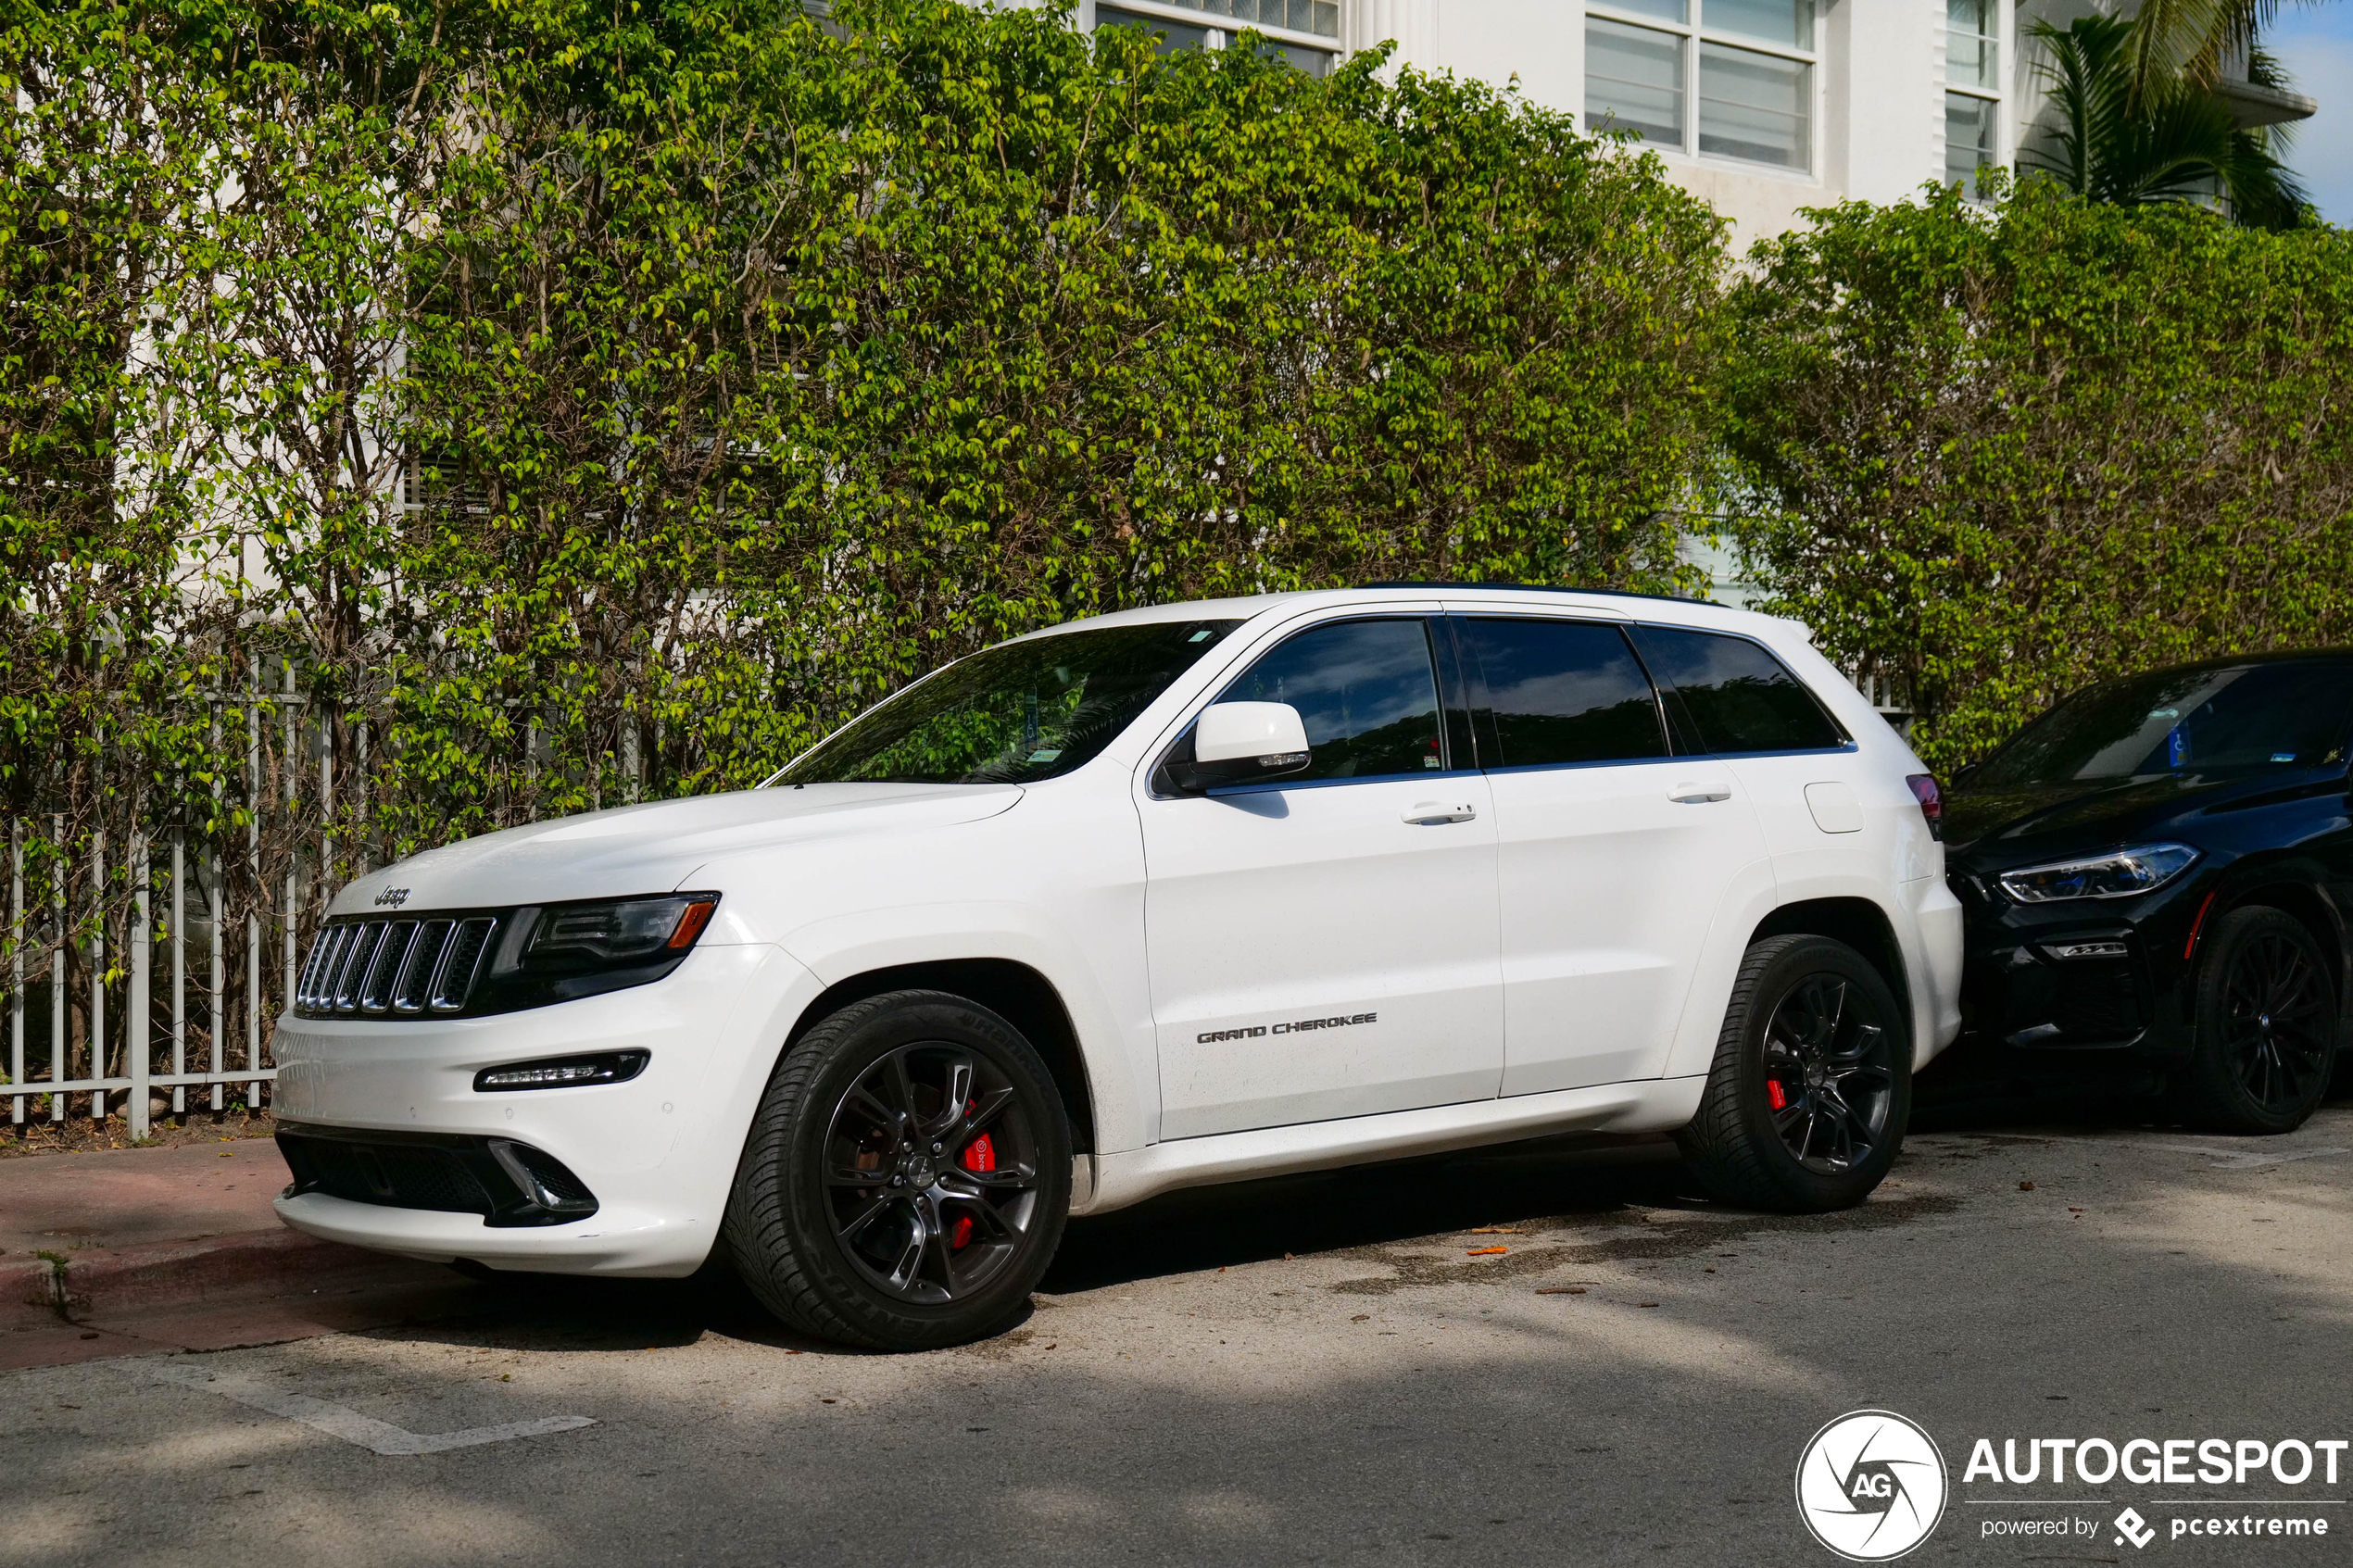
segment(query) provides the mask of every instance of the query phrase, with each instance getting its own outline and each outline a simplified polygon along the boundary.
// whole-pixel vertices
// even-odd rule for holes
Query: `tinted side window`
[[[1846,737],[1803,684],[1766,648],[1742,638],[1672,628],[1642,625],[1632,633],[1654,677],[1676,693],[1705,747],[1715,753],[1733,753],[1829,748],[1842,745]]]
[[[1299,633],[1267,654],[1222,695],[1220,700],[1285,702],[1300,710],[1314,755],[1311,767],[1291,780],[1357,778],[1440,771],[1443,766],[1437,687],[1428,633],[1420,618],[1345,621]]]
[[[1500,754],[1496,765],[1506,767],[1665,757],[1667,749],[1652,685],[1618,628],[1609,625],[1523,619],[1473,618],[1461,622],[1466,642],[1484,674],[1486,700]]]

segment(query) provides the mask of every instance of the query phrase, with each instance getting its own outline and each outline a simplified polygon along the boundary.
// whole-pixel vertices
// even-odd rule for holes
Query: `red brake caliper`
[[[1775,1110],[1785,1109],[1787,1104],[1787,1096],[1782,1085],[1776,1079],[1768,1079],[1767,1089],[1769,1105]]]
[[[993,1142],[988,1135],[984,1133],[966,1146],[959,1157],[959,1163],[966,1170],[977,1173],[993,1172],[996,1168]],[[969,1243],[975,1228],[975,1221],[968,1215],[960,1215],[954,1220],[950,1235],[951,1248],[962,1248]],[[976,1102],[968,1102],[967,1114],[976,1108]]]

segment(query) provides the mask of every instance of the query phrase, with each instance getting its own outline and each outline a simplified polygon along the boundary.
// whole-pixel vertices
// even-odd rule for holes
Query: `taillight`
[[[1943,806],[1940,788],[1932,774],[1908,775],[1906,781],[1917,801],[1932,837],[1942,841]]]

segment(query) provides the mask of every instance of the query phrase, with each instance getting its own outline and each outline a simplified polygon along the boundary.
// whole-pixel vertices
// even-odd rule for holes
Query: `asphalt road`
[[[0,1562],[39,1564],[834,1563],[980,1568],[998,1563],[1832,1563],[1799,1521],[1792,1477],[1807,1437],[1843,1411],[1880,1406],[1918,1421],[1940,1445],[1953,1486],[1940,1525],[1906,1562],[2337,1562],[2353,1540],[2352,1461],[2337,1484],[2017,1485],[1962,1475],[1976,1439],[2353,1437],[2353,1104],[2340,1099],[2290,1138],[2247,1141],[2020,1110],[1955,1117],[1912,1139],[1894,1177],[1864,1209],[1821,1219],[1759,1218],[1705,1204],[1661,1141],[1534,1145],[1475,1157],[1192,1194],[1076,1228],[1028,1321],[995,1342],[903,1358],[843,1354],[782,1335],[728,1286],[548,1283],[494,1317],[207,1355],[129,1359],[0,1375]],[[2256,1529],[2283,1511],[2332,1523],[2327,1537],[2172,1538],[2171,1525],[2227,1508]],[[432,1436],[573,1417],[592,1423],[426,1453],[379,1453]],[[2074,1516],[2070,1538],[1986,1535],[1992,1521]],[[2130,1503],[2158,1534],[2125,1544],[2107,1521]]]

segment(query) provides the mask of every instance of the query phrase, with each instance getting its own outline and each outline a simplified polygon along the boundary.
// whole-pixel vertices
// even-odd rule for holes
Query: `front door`
[[[1505,1002],[1505,1095],[1557,1090],[1660,1075],[1715,913],[1743,882],[1769,887],[1773,873],[1754,809],[1730,767],[1713,757],[1673,754],[1659,698],[1618,625],[1532,616],[1471,615],[1455,620],[1478,711],[1478,739],[1493,792],[1501,867],[1501,935]]]
[[[1307,773],[1194,798],[1143,795],[1149,961],[1161,1063],[1162,1136],[1175,1138],[1391,1111],[1494,1097],[1503,1060],[1494,816],[1485,779],[1449,744],[1428,621],[1416,615],[1328,621],[1286,637],[1222,693],[1219,699],[1287,702],[1302,712],[1314,755]]]

